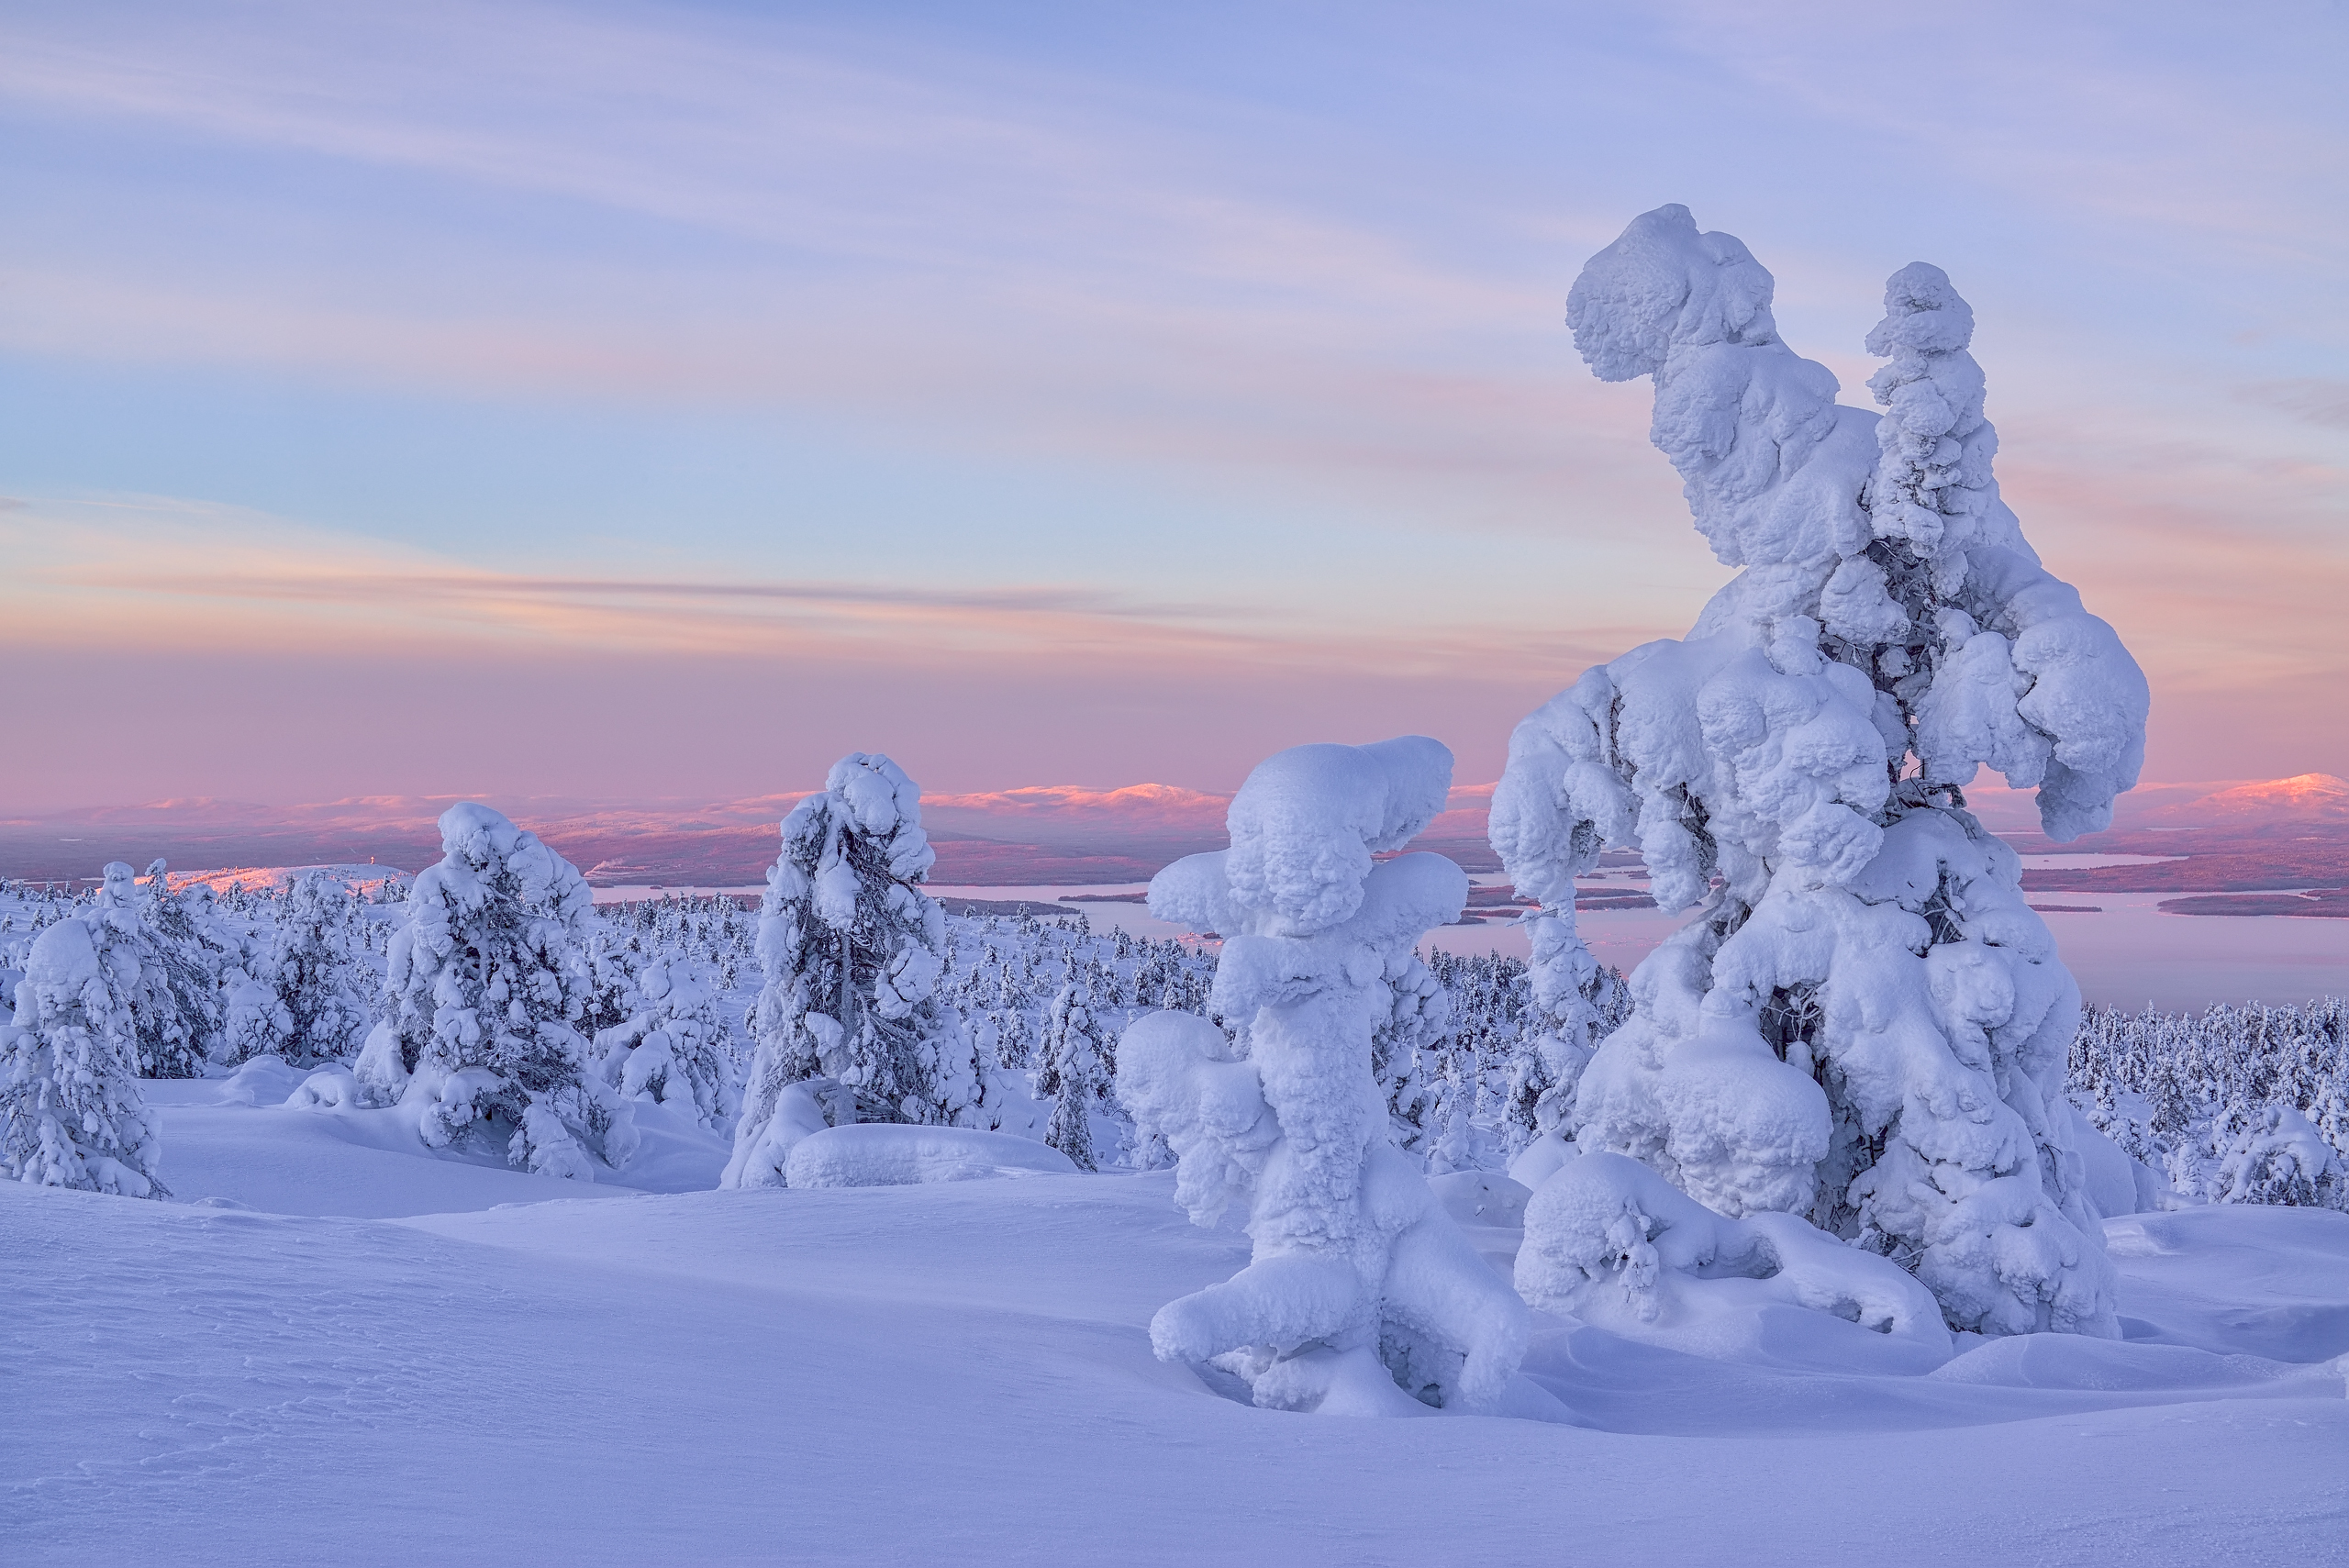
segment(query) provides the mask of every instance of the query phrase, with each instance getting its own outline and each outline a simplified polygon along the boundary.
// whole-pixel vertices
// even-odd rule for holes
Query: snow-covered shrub
[[[1234,1198],[1248,1201],[1253,1261],[1238,1276],[1163,1307],[1152,1320],[1152,1346],[1162,1359],[1216,1363],[1248,1381],[1262,1406],[1311,1409],[1361,1390],[1365,1371],[1428,1404],[1481,1408],[1497,1399],[1523,1354],[1524,1305],[1494,1275],[1431,1194],[1417,1165],[1389,1142],[1386,1096],[1372,1068],[1372,1040],[1396,1006],[1389,968],[1429,929],[1455,919],[1466,898],[1466,876],[1449,859],[1418,852],[1374,865],[1373,853],[1400,850],[1445,804],[1453,760],[1439,743],[1416,736],[1367,747],[1309,745],[1276,754],[1252,773],[1229,809],[1230,850],[1182,859],[1157,874],[1149,895],[1153,916],[1224,936],[1214,1000],[1237,1039],[1192,1014],[1162,1010],[1129,1027],[1118,1046],[1117,1092],[1141,1129],[1163,1137],[1178,1156],[1177,1199],[1197,1223],[1212,1224]]]
[[[136,1013],[151,977],[149,940],[128,904],[129,867],[108,867],[109,899],[82,916],[65,917],[47,926],[32,942],[16,994],[13,1023],[0,1027],[0,1172],[20,1182],[149,1197],[169,1196],[158,1175],[161,1154],[159,1118],[143,1104],[138,1085]]]
[[[1996,486],[1969,309],[1937,269],[1916,263],[1893,275],[1869,349],[1891,361],[1871,383],[1885,417],[1835,404],[1836,378],[1780,342],[1770,313],[1771,277],[1733,238],[1698,232],[1685,207],[1666,206],[1635,220],[1576,280],[1568,306],[1578,349],[1601,380],[1653,379],[1653,440],[1679,470],[1698,528],[1739,575],[1713,597],[1686,640],[1652,642],[1589,673],[1519,727],[1492,811],[1492,840],[1520,888],[1539,898],[1536,993],[1563,1007],[1557,1065],[1579,1146],[1635,1156],[1721,1215],[1785,1211],[1915,1270],[1957,1329],[2117,1333],[2110,1274],[2058,1099],[2079,999],[2043,924],[2021,898],[2019,860],[1965,811],[1962,791],[1984,762],[2037,794],[2043,828],[2059,841],[2103,827],[2141,762],[2147,685],[2112,630],[2039,564]],[[1572,929],[1573,881],[1608,844],[1640,850],[1660,906],[1705,908],[1632,975],[1635,1011],[1573,1079],[1587,956]]]
[[[2288,1106],[2274,1104],[2256,1111],[2239,1110],[2219,1119],[2212,1130],[2214,1164],[2202,1189],[2212,1202],[2349,1208],[2349,1168],[2306,1118]]]
[[[639,1140],[629,1108],[601,1080],[587,1073],[588,1047],[574,1027],[583,1008],[584,975],[578,945],[592,897],[577,870],[529,833],[484,806],[462,802],[441,815],[443,859],[416,877],[390,948],[382,1020],[371,1030],[353,1069],[358,1086],[375,1104],[396,1103],[415,1112],[423,1141],[439,1149],[482,1129],[504,1138],[508,1162],[536,1172],[592,1180],[596,1157],[617,1168],[632,1158]]]
[[[1079,1170],[1097,1170],[1089,1122],[1094,1110],[1109,1092],[1109,1075],[1089,993],[1073,984],[1063,986],[1053,1000],[1044,1036],[1042,1063],[1036,1079],[1036,1095],[1052,1103],[1046,1142],[1067,1156]]]
[[[225,1063],[235,1064],[262,1057],[284,1057],[290,1051],[295,1022],[274,984],[267,978],[241,977],[224,988],[225,1021],[218,1058]]]
[[[1923,1372],[1949,1359],[1953,1344],[1933,1294],[1895,1262],[1842,1243],[1792,1215],[1765,1211],[1732,1219],[1697,1204],[1642,1163],[1622,1156],[1597,1153],[1566,1162],[1527,1202],[1515,1279],[1528,1303],[1628,1335],[1704,1355],[1742,1358],[1754,1353],[1766,1332],[1759,1320],[1774,1307],[1822,1314],[1900,1344],[1909,1370]],[[1792,1338],[1865,1354],[1876,1348],[1837,1333],[1840,1325],[1811,1323]]]
[[[347,888],[313,872],[297,879],[279,902],[274,929],[267,948],[249,963],[249,977],[229,991],[224,1061],[234,1063],[262,1055],[278,1055],[299,1064],[338,1060],[356,1049],[368,1028],[370,1009],[362,989],[364,973],[355,954],[363,935],[356,929],[357,904]]]
[[[857,753],[833,766],[823,791],[801,800],[782,822],[783,851],[768,875],[757,948],[766,976],[752,1016],[757,1038],[733,1153],[720,1184],[728,1187],[774,1185],[784,1182],[783,1151],[768,1134],[786,1086],[819,1076],[830,1077],[855,1091],[834,1101],[847,1117],[931,1124],[965,1123],[976,1116],[986,1087],[970,1033],[939,990],[945,946],[942,908],[919,890],[935,858],[919,823],[919,787],[885,756]]]
[[[699,1120],[714,1129],[723,1129],[739,1106],[739,1066],[729,1032],[718,1014],[713,975],[685,954],[670,954],[647,960],[634,976],[636,1001],[629,1018],[595,1036],[600,1076],[625,1097],[648,1096],[658,1103],[688,1106]]]

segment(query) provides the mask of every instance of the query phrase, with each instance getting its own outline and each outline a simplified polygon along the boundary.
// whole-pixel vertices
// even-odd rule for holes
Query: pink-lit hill
[[[2027,795],[1986,787],[1974,796],[1986,820],[2023,851],[2162,856],[2157,864],[2031,870],[2024,884],[2032,890],[2264,893],[2349,884],[2349,783],[2314,773],[2221,787],[2153,784],[2123,799],[2115,829],[2060,846],[2036,834]],[[372,796],[283,807],[199,797],[0,821],[0,874],[34,879],[87,878],[112,859],[141,866],[160,855],[182,872],[211,867],[374,863],[413,871],[439,855],[438,815],[459,796]],[[1054,785],[927,796],[923,815],[940,856],[933,880],[944,886],[1074,885],[1142,881],[1174,858],[1222,845],[1229,795],[1156,783],[1113,788]],[[775,795],[714,802],[605,803],[568,797],[492,798],[489,802],[540,832],[599,884],[755,885],[774,859],[777,823],[799,795]],[[1491,784],[1459,786],[1419,843],[1450,854],[1475,872],[1498,869],[1484,840]]]

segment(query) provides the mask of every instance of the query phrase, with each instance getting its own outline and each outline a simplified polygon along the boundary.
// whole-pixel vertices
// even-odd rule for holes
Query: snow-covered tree
[[[739,1066],[729,1035],[718,1014],[715,977],[706,966],[679,952],[647,960],[633,978],[635,997],[628,1018],[594,1037],[602,1079],[626,1096],[647,1095],[658,1103],[687,1106],[706,1126],[721,1129],[739,1107]]]
[[[1090,1129],[1090,1116],[1109,1092],[1109,1073],[1089,991],[1076,984],[1063,984],[1054,997],[1044,1033],[1042,1064],[1036,1077],[1036,1095],[1052,1104],[1046,1141],[1067,1155],[1081,1170],[1097,1170]]]
[[[973,1067],[976,1051],[959,1016],[938,991],[945,952],[944,911],[919,889],[936,858],[920,826],[918,786],[887,756],[856,753],[832,767],[824,790],[800,801],[782,822],[782,852],[768,874],[757,946],[765,978],[752,1015],[757,1041],[732,1158],[721,1181],[727,1186],[779,1185],[783,1179],[776,1117],[790,1086],[823,1076],[849,1089],[827,1101],[837,1117],[923,1123],[967,1120],[985,1090]]]
[[[508,1162],[536,1172],[593,1180],[596,1156],[616,1168],[631,1159],[639,1140],[627,1105],[587,1071],[589,1048],[577,1030],[585,986],[580,942],[592,895],[576,869],[531,834],[486,806],[462,802],[441,815],[444,858],[417,876],[390,944],[383,1019],[370,1032],[353,1071],[364,1095],[415,1110],[423,1141],[439,1148],[476,1133],[503,1139]]]
[[[580,1031],[591,1039],[598,1039],[605,1030],[625,1025],[642,1009],[641,974],[652,957],[646,932],[633,925],[621,926],[607,918],[592,921],[584,946],[585,982]]]
[[[355,1049],[368,1029],[370,1010],[355,951],[362,938],[357,928],[357,903],[347,888],[319,873],[311,872],[297,879],[280,902],[275,927],[266,950],[249,963],[249,977],[228,992],[225,1059],[231,1062],[273,1053],[300,1064],[338,1060]]]
[[[1969,309],[1937,269],[1916,263],[1893,275],[1869,349],[1891,361],[1871,383],[1885,417],[1835,404],[1836,378],[1779,340],[1770,312],[1772,278],[1732,237],[1699,233],[1685,207],[1647,213],[1586,266],[1568,301],[1577,347],[1601,380],[1653,379],[1653,440],[1679,470],[1698,528],[1740,575],[1716,595],[1685,640],[1650,643],[1595,670],[1519,726],[1492,811],[1492,840],[1519,888],[1538,898],[1535,993],[1560,1025],[1564,1067],[1593,1040],[1575,1003],[1589,960],[1572,927],[1573,881],[1607,844],[1640,850],[1660,906],[1705,908],[1631,977],[1636,1010],[1571,1080],[1577,1145],[1636,1156],[1720,1215],[1783,1210],[1912,1269],[1959,1329],[2116,1333],[2111,1276],[2059,1095],[2079,998],[2043,922],[2021,900],[2017,856],[1965,811],[1963,790],[1984,762],[2037,794],[2043,825],[2059,841],[2108,825],[2112,796],[2135,783],[2149,696],[2143,677],[2111,629],[2040,565],[1998,492]]]
[[[1391,1117],[1394,1140],[1407,1151],[1419,1152],[1433,1106],[1431,1074],[1434,1050],[1451,1025],[1448,993],[1415,952],[1390,955],[1384,976],[1392,1000],[1387,1012],[1373,1030],[1370,1068],[1383,1089]]]
[[[2211,1142],[2216,1162],[2206,1188],[2211,1201],[2349,1209],[2349,1163],[2333,1151],[2319,1130],[2300,1113],[2284,1105],[2270,1105],[2259,1111],[2237,1110],[2214,1124]]]
[[[0,1027],[0,1173],[22,1182],[145,1197],[169,1196],[158,1175],[161,1155],[159,1118],[142,1102],[137,1081],[138,1012],[152,984],[151,943],[132,906],[130,868],[118,862],[107,868],[106,889],[91,911],[49,924],[31,943],[17,993],[13,1023]]]
[[[1373,1038],[1396,1007],[1388,968],[1431,928],[1455,920],[1466,899],[1467,877],[1449,859],[1419,852],[1374,864],[1373,854],[1399,849],[1445,806],[1453,759],[1440,743],[1415,736],[1368,747],[1309,745],[1276,754],[1253,771],[1229,809],[1230,850],[1180,860],[1152,880],[1149,905],[1154,917],[1224,935],[1214,998],[1238,1039],[1189,1013],[1157,1011],[1128,1028],[1118,1048],[1118,1092],[1141,1129],[1163,1135],[1178,1155],[1177,1198],[1197,1223],[1212,1223],[1234,1198],[1249,1202],[1253,1260],[1238,1276],[1163,1307],[1152,1321],[1152,1347],[1163,1359],[1216,1362],[1248,1381],[1261,1406],[1390,1411],[1401,1400],[1478,1408],[1497,1398],[1521,1357],[1527,1330],[1524,1304],[1493,1274],[1436,1200],[1416,1163],[1389,1142],[1386,1095],[1372,1070]]]
[[[198,887],[174,894],[169,885],[166,861],[158,858],[149,865],[141,892],[133,899],[117,891],[102,891],[101,896],[134,908],[145,932],[145,962],[149,973],[138,1011],[139,1065],[144,1077],[200,1077],[207,1061],[220,1049],[224,1012],[223,980],[243,959],[240,943],[211,914],[208,890]]]

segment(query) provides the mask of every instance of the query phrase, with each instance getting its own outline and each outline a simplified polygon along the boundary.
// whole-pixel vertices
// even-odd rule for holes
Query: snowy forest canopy
[[[2349,1173],[2349,1001],[2328,997],[2297,1006],[2215,1005],[2200,1014],[2090,1007],[2070,1048],[2067,1082],[2089,1121],[2188,1199],[2349,1206],[2349,1173],[2320,1180],[2322,1170]],[[352,1056],[380,1003],[387,945],[405,906],[405,884],[391,875],[359,889],[321,876],[221,892],[145,881],[138,889],[184,982],[175,1000],[155,999],[128,1044],[137,1077],[194,1076],[273,1056],[307,1068]],[[950,956],[943,989],[998,1063],[1007,1104],[1016,1093],[1023,1127],[1049,1122],[1054,1099],[1041,1071],[1049,1042],[1067,1033],[1063,992],[1087,996],[1085,1030],[1113,1084],[1116,1039],[1130,1019],[1169,1006],[1222,1025],[1209,1000],[1216,959],[1212,946],[1093,929],[1085,917],[946,916]],[[1532,1137],[1543,1018],[1523,960],[1428,951],[1420,954],[1439,999],[1419,1010],[1442,1024],[1382,1034],[1376,1070],[1389,1089],[1395,1140],[1431,1173],[1504,1170]],[[653,1018],[707,1011],[714,1105],[738,1087],[751,1053],[749,1016],[758,993],[757,917],[731,896],[670,895],[598,906],[576,960],[594,979],[584,1030],[646,1042]],[[95,910],[104,893],[0,881],[0,984],[14,988],[35,936],[63,918]],[[1095,1091],[1087,1129],[1101,1168],[1144,1168],[1165,1156],[1139,1148],[1111,1091]],[[670,1085],[640,1066],[638,1091],[658,1099]],[[1611,1006],[1629,1005],[1620,974],[1607,971]],[[662,975],[659,999],[642,995],[646,974]],[[2292,1132],[2315,1139],[2287,1160]],[[168,989],[160,934],[154,977]]]

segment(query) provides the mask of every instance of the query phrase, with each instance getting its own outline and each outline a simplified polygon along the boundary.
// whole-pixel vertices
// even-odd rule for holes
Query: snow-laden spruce
[[[87,914],[66,917],[42,929],[31,943],[16,992],[13,1022],[0,1027],[0,1173],[24,1183],[147,1197],[169,1196],[160,1179],[160,1118],[144,1104],[138,1086],[139,1014],[162,987],[152,957],[152,940],[138,916],[129,865],[116,862],[106,867],[101,895]]]
[[[1104,1043],[1089,991],[1073,983],[1063,985],[1052,1003],[1044,1031],[1041,1063],[1035,1081],[1035,1095],[1052,1105],[1045,1141],[1069,1158],[1078,1169],[1091,1171],[1098,1169],[1091,1135],[1091,1114],[1109,1091],[1109,1072],[1104,1058]]]
[[[1520,889],[1538,898],[1536,991],[1557,1022],[1551,1054],[1580,1148],[1635,1155],[1723,1217],[1784,1210],[1913,1269],[1959,1329],[2115,1333],[2110,1276],[2059,1095],[2079,998],[2044,926],[2020,896],[2018,858],[1965,812],[1962,789],[1986,762],[2016,787],[2036,787],[2043,826],[2059,841],[2108,825],[2112,797],[2136,782],[2148,699],[2145,680],[2111,629],[2042,567],[1998,492],[1969,309],[1938,269],[1916,263],[1893,275],[1868,349],[1890,361],[1870,383],[1885,416],[1835,404],[1836,378],[1780,342],[1769,310],[1773,279],[1732,237],[1699,233],[1685,207],[1666,206],[1635,220],[1575,281],[1568,309],[1578,349],[1601,380],[1653,379],[1653,440],[1679,470],[1697,524],[1723,562],[1745,569],[1712,599],[1686,640],[1652,642],[1591,672],[1520,726],[1493,805],[1491,839]],[[1572,927],[1573,881],[1606,844],[1638,848],[1663,908],[1707,907],[1633,975],[1634,1015],[1590,1056],[1589,1011],[1575,1003],[1592,966]]]
[[[1388,976],[1428,929],[1455,920],[1466,899],[1466,875],[1441,855],[1410,853],[1374,865],[1373,854],[1399,849],[1445,806],[1453,758],[1440,743],[1414,736],[1362,748],[1312,744],[1279,753],[1254,770],[1229,808],[1230,850],[1188,857],[1163,870],[1150,885],[1152,915],[1225,938],[1213,997],[1237,1040],[1188,1012],[1159,1011],[1128,1028],[1118,1047],[1117,1091],[1144,1133],[1161,1134],[1178,1155],[1177,1198],[1195,1221],[1211,1225],[1235,1198],[1248,1203],[1253,1261],[1238,1276],[1163,1307],[1152,1322],[1152,1347],[1163,1359],[1215,1363],[1246,1380],[1264,1407],[1369,1413],[1422,1403],[1476,1409],[1496,1402],[1520,1362],[1528,1333],[1524,1304],[1492,1273],[1435,1197],[1417,1165],[1389,1141],[1387,1093],[1373,1072],[1373,1038],[1397,1009]]]
[[[670,951],[646,959],[629,977],[625,1019],[596,1033],[596,1073],[624,1097],[644,1097],[685,1107],[707,1127],[722,1131],[738,1108],[740,1068],[729,1033],[718,1012],[716,975],[686,952]]]
[[[604,1082],[588,1072],[589,1046],[577,1030],[586,987],[581,940],[593,898],[577,870],[533,835],[486,806],[462,802],[441,815],[443,859],[417,876],[388,951],[384,1018],[371,1031],[352,1070],[360,1090],[373,1104],[397,1104],[414,1113],[422,1141],[438,1149],[473,1137],[499,1143],[511,1164],[544,1173],[593,1180],[597,1162],[617,1169],[632,1158],[639,1142],[630,1110]]]
[[[854,753],[834,764],[823,790],[800,801],[782,822],[782,851],[768,875],[757,945],[765,977],[752,1015],[757,1044],[723,1187],[784,1185],[790,1147],[804,1129],[811,1095],[822,1103],[826,1120],[978,1126],[989,1074],[962,1018],[938,989],[944,964],[943,909],[919,889],[936,858],[920,826],[918,786],[886,755]]]
[[[134,909],[146,932],[145,959],[149,975],[138,1015],[139,1064],[142,1076],[165,1078],[202,1076],[207,1062],[223,1055],[224,992],[242,984],[246,957],[242,939],[216,916],[209,889],[199,885],[173,893],[169,884],[165,860],[151,861],[135,898],[125,893],[102,893]]]
[[[313,871],[299,877],[282,897],[270,943],[249,963],[246,976],[228,990],[224,1060],[231,1064],[266,1054],[306,1064],[335,1061],[348,1054],[362,1039],[371,1018],[355,948],[360,940],[356,898],[346,885]]]

